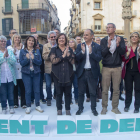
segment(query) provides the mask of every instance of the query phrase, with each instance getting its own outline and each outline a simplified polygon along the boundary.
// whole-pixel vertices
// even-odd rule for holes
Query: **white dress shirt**
[[[112,56],[116,49],[116,36],[113,37],[115,38],[111,40],[111,45],[109,50],[112,54]],[[109,40],[109,37],[108,38]]]
[[[13,77],[9,67],[7,61],[6,61],[2,63],[1,66],[1,83],[13,82],[11,81],[13,81]],[[3,54],[4,56],[4,53]],[[6,59],[7,59],[7,58],[6,57]]]
[[[86,46],[86,61],[84,69],[85,68],[86,69],[91,68],[91,66],[89,58],[89,48],[87,44]]]

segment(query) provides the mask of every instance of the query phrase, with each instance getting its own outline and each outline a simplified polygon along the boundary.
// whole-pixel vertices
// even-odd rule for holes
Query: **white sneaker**
[[[10,114],[14,114],[15,112],[13,108],[12,108],[9,110]]]
[[[26,114],[30,114],[31,110],[31,107],[27,107],[25,112]]]
[[[2,114],[6,114],[7,112],[7,110],[2,110]]]
[[[41,113],[44,112],[43,108],[42,110],[40,106],[37,106],[36,109],[38,111]]]

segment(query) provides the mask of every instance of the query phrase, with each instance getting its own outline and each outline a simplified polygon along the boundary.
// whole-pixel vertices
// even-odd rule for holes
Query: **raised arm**
[[[53,64],[57,64],[63,60],[63,59],[62,55],[58,56],[56,56],[55,49],[57,48],[52,48],[50,52],[49,57],[52,63]]]
[[[92,47],[92,52],[89,56],[93,59],[98,62],[100,62],[102,57],[101,52],[101,46],[99,45],[97,45],[95,49],[97,50],[95,52],[93,48]]]

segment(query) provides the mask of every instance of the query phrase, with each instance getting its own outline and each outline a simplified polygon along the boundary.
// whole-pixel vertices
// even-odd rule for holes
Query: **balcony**
[[[73,16],[73,12],[71,8],[70,11],[70,16]]]
[[[6,15],[7,14],[12,14],[13,12],[13,7],[12,6],[8,7],[6,5],[5,9],[3,6],[2,9],[2,13]]]
[[[50,23],[51,21],[52,23],[52,17],[50,16],[48,18]]]
[[[72,10],[75,11],[76,11],[76,6],[72,5]]]
[[[137,15],[137,10],[132,10],[132,18],[136,17]]]
[[[80,4],[81,0],[76,0],[76,4]]]
[[[41,3],[30,3],[28,4],[19,4],[18,3],[17,8],[18,13],[19,11],[32,10],[47,10],[45,11],[50,12],[49,7],[47,4]]]

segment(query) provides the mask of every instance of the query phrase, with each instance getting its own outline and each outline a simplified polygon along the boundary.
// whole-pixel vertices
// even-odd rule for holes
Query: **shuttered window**
[[[2,19],[2,31],[3,35],[9,35],[9,32],[12,28],[13,30],[13,19],[11,18],[5,18],[7,19]]]
[[[5,12],[10,12],[11,10],[11,0],[5,0]]]
[[[95,20],[95,31],[101,31],[101,20]]]
[[[28,0],[22,0],[22,8],[24,9],[28,9],[29,8],[29,4]]]

